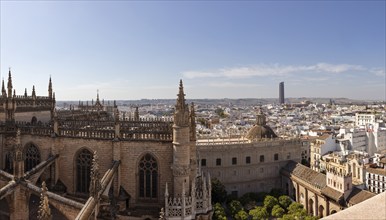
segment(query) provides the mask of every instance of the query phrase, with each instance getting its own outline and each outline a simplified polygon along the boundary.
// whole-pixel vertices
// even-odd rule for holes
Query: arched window
[[[27,172],[31,170],[33,168],[40,163],[40,153],[38,149],[35,145],[31,143],[32,144],[30,144],[26,146],[25,155],[25,171]]]
[[[91,179],[90,174],[91,167],[93,154],[88,150],[86,149],[82,149],[78,154],[78,155],[76,159],[76,192],[81,193],[87,193],[89,192],[90,180]]]
[[[158,197],[158,166],[157,162],[155,158],[149,154],[146,154],[146,155],[142,157],[139,163],[139,196],[142,198],[153,199]]]

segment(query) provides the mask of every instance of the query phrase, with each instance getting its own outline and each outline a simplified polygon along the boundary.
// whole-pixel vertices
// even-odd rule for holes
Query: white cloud
[[[262,64],[250,66],[228,68],[224,68],[216,70],[210,71],[187,71],[182,73],[184,77],[189,79],[198,78],[216,78],[220,77],[231,78],[247,78],[263,76],[284,76],[293,74],[298,73],[328,73],[332,74],[341,73],[352,71],[359,71],[370,72],[379,75],[383,73],[384,75],[384,70],[378,69],[374,72],[360,65],[340,64],[318,63],[314,65],[289,65],[269,64],[271,65]]]
[[[385,70],[383,69],[378,68],[374,68],[370,70],[370,72],[378,76],[385,76],[386,74],[385,75]]]
[[[225,82],[213,82],[206,85],[211,87],[226,88],[234,88],[257,87],[261,85],[256,84],[249,84],[241,83]]]

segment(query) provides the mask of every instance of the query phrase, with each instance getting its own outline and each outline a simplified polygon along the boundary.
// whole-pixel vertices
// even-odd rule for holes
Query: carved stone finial
[[[185,100],[185,96],[183,86],[182,80],[180,80],[179,87],[179,92],[177,96],[176,110],[177,109],[184,109],[186,107]]]
[[[12,91],[13,87],[12,83],[11,68],[9,68],[9,72],[8,83],[7,88],[8,86],[8,96],[11,97],[12,95]]]
[[[99,192],[101,189],[100,176],[99,172],[99,168],[97,152],[95,150],[94,152],[91,170],[91,181],[89,190],[90,192],[90,196],[97,198],[99,197]]]
[[[43,180],[42,186],[42,190],[40,199],[40,203],[38,213],[38,219],[41,220],[51,220],[52,218],[51,211],[49,207],[49,203],[47,195],[47,189],[46,184]]]
[[[49,82],[48,92],[49,94],[49,98],[52,98],[53,93],[52,95],[53,90],[52,87],[52,82],[51,77],[50,75]]]
[[[36,97],[35,86],[33,85],[32,93],[32,97]]]
[[[15,141],[14,152],[14,157],[15,161],[24,161],[23,154],[23,150],[21,144],[21,134],[20,129],[17,129]]]
[[[7,96],[4,83],[4,77],[2,80],[2,96],[5,97]]]
[[[159,215],[159,220],[164,220],[165,218],[164,208],[161,208],[160,212],[159,213],[160,217]]]

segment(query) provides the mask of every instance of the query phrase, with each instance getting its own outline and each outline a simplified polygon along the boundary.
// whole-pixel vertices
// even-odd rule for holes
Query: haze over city
[[[10,66],[17,94],[23,94],[25,87],[30,94],[34,83],[38,95],[47,95],[48,77],[52,77],[57,100],[95,99],[96,91],[100,90],[101,98],[108,99],[175,98],[179,79],[183,80],[188,98],[267,98],[278,97],[278,83],[284,80],[286,88],[286,97],[343,97],[355,99],[385,100],[385,1],[323,1],[227,2],[143,2],[119,1],[21,2],[0,1],[1,25],[1,77],[6,79]]]

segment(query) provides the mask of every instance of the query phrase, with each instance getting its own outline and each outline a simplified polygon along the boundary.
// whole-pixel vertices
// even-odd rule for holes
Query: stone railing
[[[115,134],[114,130],[104,130],[84,129],[78,129],[64,128],[60,128],[58,132],[58,135],[62,137],[68,137],[81,138],[100,139],[113,139],[115,138]]]

